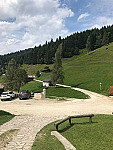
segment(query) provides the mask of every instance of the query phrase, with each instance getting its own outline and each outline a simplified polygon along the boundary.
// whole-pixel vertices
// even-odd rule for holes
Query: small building
[[[51,83],[51,79],[44,79],[43,82],[43,86],[48,87],[50,86],[52,82]]]
[[[46,73],[48,73],[52,71],[48,68],[46,69],[41,70],[41,72]]]
[[[3,91],[4,93],[4,87],[1,83],[0,86],[0,95],[1,95]]]
[[[35,77],[36,76],[32,76],[28,75],[27,82],[33,81]]]

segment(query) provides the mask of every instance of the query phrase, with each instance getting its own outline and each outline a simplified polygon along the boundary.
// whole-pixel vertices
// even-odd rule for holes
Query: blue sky
[[[0,55],[1,55],[13,52],[20,50],[24,50],[26,48],[34,47],[35,45],[37,46],[40,44],[44,44],[46,40],[47,41],[48,41],[52,38],[55,40],[58,36],[65,37],[75,32],[78,32],[94,28],[100,28],[103,26],[112,25],[113,23],[113,0],[0,0]]]

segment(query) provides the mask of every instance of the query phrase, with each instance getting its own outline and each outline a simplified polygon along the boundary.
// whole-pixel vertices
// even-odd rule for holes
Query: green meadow
[[[109,88],[112,84],[113,86],[113,43],[112,43],[107,46],[105,46],[89,53],[90,54],[85,54],[78,57],[75,56],[71,58],[65,59],[63,61],[63,66],[65,75],[64,84],[74,86],[72,87],[77,87],[90,90],[95,92],[104,94],[105,95],[109,95]],[[100,83],[102,83],[102,88],[100,91]]]

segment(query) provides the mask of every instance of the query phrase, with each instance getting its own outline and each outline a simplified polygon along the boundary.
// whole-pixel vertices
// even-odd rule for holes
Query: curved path
[[[30,150],[33,143],[35,139],[36,134],[46,125],[49,123],[61,118],[71,115],[82,114],[87,114],[91,113],[98,114],[111,114],[113,110],[113,99],[96,93],[81,89],[63,85],[61,86],[69,87],[76,90],[80,91],[90,96],[90,98],[88,99],[71,99],[68,101],[60,101],[47,99],[45,100],[36,100],[32,99],[28,100],[24,100],[20,101],[21,100],[17,99],[13,101],[0,102],[0,110],[4,110],[16,115],[20,115],[21,116],[16,116],[15,118],[1,126],[0,127],[0,134],[12,129],[19,129],[17,136],[14,137],[12,141],[8,144],[6,148],[3,149],[8,150]]]

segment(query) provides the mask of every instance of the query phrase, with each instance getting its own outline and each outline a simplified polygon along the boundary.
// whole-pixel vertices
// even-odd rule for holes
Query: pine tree
[[[91,40],[90,36],[88,36],[86,45],[87,53],[90,51],[91,51]]]
[[[36,72],[36,77],[39,78],[41,74],[40,73],[38,69]]]
[[[99,34],[96,38],[95,48],[100,48],[102,44],[102,36],[100,35]]]
[[[27,74],[25,70],[21,69],[18,68],[15,72],[14,81],[14,89],[18,91],[19,92],[20,91],[20,87],[26,83],[27,81]]]
[[[62,50],[62,44],[60,44],[55,54],[55,61],[53,66],[51,80],[52,78],[52,83],[55,84],[57,83],[55,82],[62,83],[63,83],[64,75],[62,64],[61,56]]]
[[[14,90],[14,80],[15,72],[17,69],[16,63],[14,59],[11,60],[11,62],[10,60],[6,69],[5,80],[4,81],[4,85],[6,90],[12,90],[10,91]]]
[[[109,42],[108,32],[107,34],[106,30],[103,35],[102,44],[103,45],[107,45]]]
[[[21,69],[18,68],[14,59],[10,60],[12,61],[9,61],[6,71],[4,82],[5,89],[8,90],[13,91],[14,90],[18,90],[19,91],[21,86],[25,83],[26,83],[27,79],[27,75],[25,70]]]

